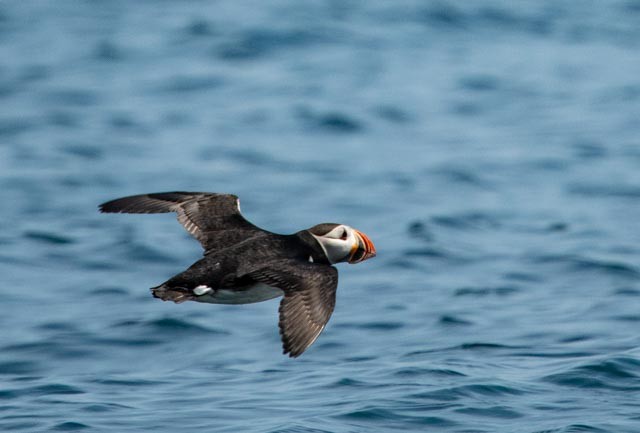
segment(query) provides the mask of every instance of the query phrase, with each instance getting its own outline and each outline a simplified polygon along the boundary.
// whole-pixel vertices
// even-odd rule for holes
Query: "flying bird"
[[[359,263],[376,255],[375,246],[365,234],[347,225],[331,223],[323,223],[289,235],[276,234],[257,227],[242,217],[238,197],[231,194],[196,192],[167,192],[129,196],[109,201],[98,206],[102,213],[159,213],[176,212],[178,220],[190,234],[200,242],[204,250],[204,257],[185,270],[160,285],[150,289],[154,297],[177,303],[188,301],[224,304],[243,304],[259,302],[283,296],[279,308],[279,327],[284,353],[292,357],[300,356],[318,337],[327,323],[334,309],[338,282],[338,270],[332,265],[340,262]]]

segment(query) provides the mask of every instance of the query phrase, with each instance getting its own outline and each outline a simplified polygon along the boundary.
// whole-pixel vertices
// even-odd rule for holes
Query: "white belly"
[[[242,290],[233,290],[221,289],[213,290],[196,298],[197,303],[198,302],[224,304],[244,304],[260,302],[281,296],[285,293],[281,289],[262,284],[257,284],[249,288]]]

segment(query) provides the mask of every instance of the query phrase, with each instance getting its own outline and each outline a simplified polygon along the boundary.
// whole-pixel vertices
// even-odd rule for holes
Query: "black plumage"
[[[204,257],[182,272],[160,285],[151,289],[154,297],[178,303],[188,301],[235,304],[257,302],[283,295],[279,310],[279,326],[285,353],[296,358],[311,345],[323,330],[334,309],[338,277],[337,269],[332,266],[325,247],[320,242],[321,237],[339,225],[326,223],[289,235],[271,233],[255,226],[241,215],[237,195],[191,192],[168,192],[124,197],[100,205],[100,211],[110,213],[155,213],[176,212],[180,222],[204,247]],[[364,234],[354,230],[360,242],[357,255],[359,261],[376,254],[373,245]],[[354,245],[351,254],[340,261],[346,261],[356,255]]]

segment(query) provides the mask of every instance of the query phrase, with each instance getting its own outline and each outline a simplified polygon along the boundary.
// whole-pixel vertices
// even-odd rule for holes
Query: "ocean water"
[[[401,431],[566,433],[571,432],[640,432],[640,1],[634,0],[581,1],[292,1],[0,1],[0,430],[10,432],[344,432]],[[147,290],[190,265],[202,252],[171,215],[102,215],[96,205],[122,195],[171,190],[215,191],[239,194],[246,217],[263,228],[286,234],[330,220],[349,224],[370,235],[379,256],[360,265],[341,265],[336,311],[320,339],[298,360],[282,356],[277,326],[278,300],[243,306],[164,303],[152,298]]]

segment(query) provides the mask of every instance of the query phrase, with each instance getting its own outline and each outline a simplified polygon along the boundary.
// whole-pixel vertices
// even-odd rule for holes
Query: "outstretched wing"
[[[206,253],[223,249],[255,236],[268,233],[246,220],[240,213],[238,196],[230,194],[223,194],[196,192],[166,192],[129,196],[110,201],[100,205],[100,211],[108,213],[157,213],[176,212],[178,220],[190,234],[194,236],[202,245]]]
[[[338,273],[336,267],[320,264],[284,261],[247,274],[255,280],[282,289],[285,293],[279,308],[279,325],[283,346],[283,352],[291,357],[296,357],[302,354],[308,347],[314,343],[326,325],[334,309],[338,282]]]

